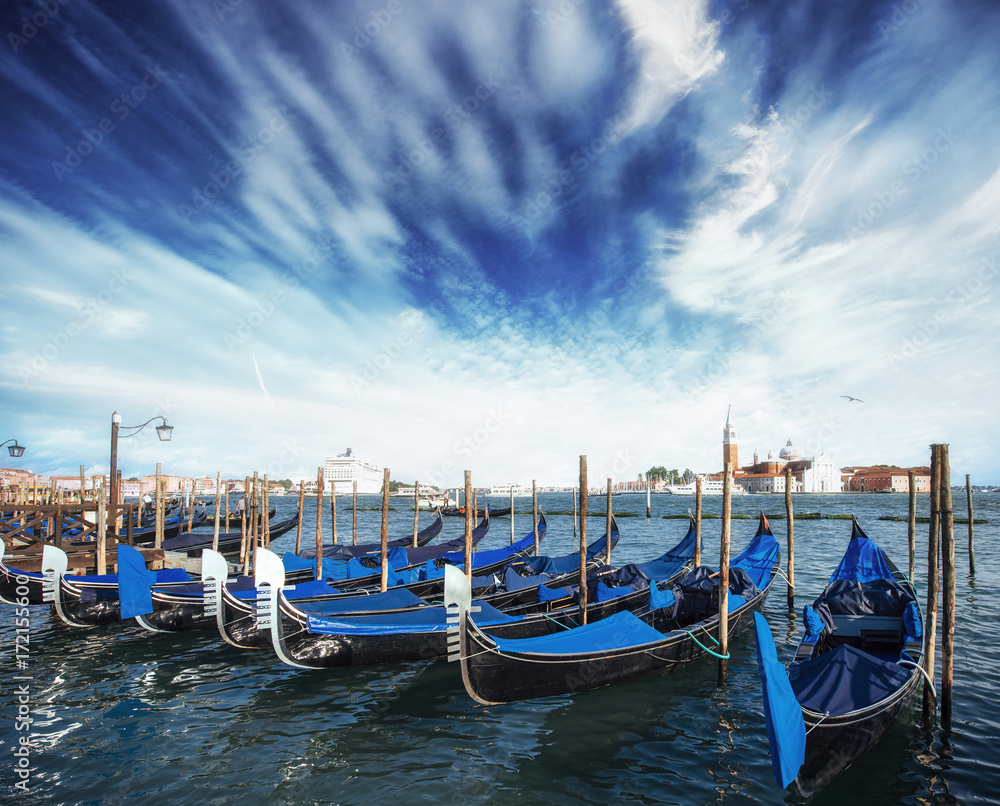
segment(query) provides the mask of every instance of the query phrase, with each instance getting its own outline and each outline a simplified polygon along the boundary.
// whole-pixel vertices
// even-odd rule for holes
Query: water
[[[667,675],[592,692],[496,707],[477,706],[465,695],[456,665],[438,662],[315,671],[295,670],[277,663],[269,652],[235,650],[209,633],[154,635],[130,625],[77,631],[55,623],[45,608],[31,610],[30,699],[33,743],[29,795],[14,790],[14,755],[0,757],[0,802],[43,804],[192,803],[387,804],[391,803],[496,804],[773,803],[796,800],[775,785],[769,761],[752,636],[734,642],[726,686],[719,686],[717,662],[707,658]],[[957,524],[958,597],[953,732],[925,731],[916,700],[876,748],[810,801],[815,804],[905,804],[994,802],[1000,781],[1000,655],[998,650],[1000,495],[977,495],[977,515],[991,522],[976,526],[977,576],[967,577],[966,526]],[[906,566],[906,523],[876,520],[879,515],[906,515],[906,496],[892,495],[795,496],[796,512],[856,513],[867,531],[902,568]],[[796,525],[796,577],[799,606],[815,597],[842,553],[850,532],[849,520],[797,520]],[[661,515],[687,512],[693,498],[653,497],[653,518],[623,517],[616,562],[648,559],[679,540],[687,524]],[[4,641],[0,736],[9,752],[17,740],[12,608],[0,604],[0,631]],[[785,612],[785,584],[778,581],[765,609],[781,654],[793,651],[795,628]],[[570,517],[551,516],[544,550],[552,555],[574,550]],[[783,513],[781,496],[746,496],[734,500],[734,514]],[[393,537],[413,529],[410,503],[396,498],[389,527]],[[924,598],[927,526],[918,523],[917,586]],[[358,515],[361,540],[377,540],[380,512],[363,510]],[[717,560],[719,520],[705,520],[706,562]],[[508,519],[496,519],[484,546],[496,548],[509,540]],[[754,520],[734,520],[734,553],[747,543],[756,525]],[[615,511],[644,514],[644,496],[615,497]],[[572,510],[569,495],[541,495],[544,511]],[[349,498],[338,499],[340,538],[350,540]],[[314,543],[315,499],[308,499],[303,542]],[[448,518],[441,540],[461,534],[462,519]],[[279,519],[296,508],[297,498],[276,498]],[[603,518],[587,523],[591,539],[603,533]],[[518,537],[530,530],[530,517],[516,516]],[[294,531],[274,543],[278,551],[294,545]],[[719,512],[721,499],[706,499],[706,512]],[[784,546],[784,520],[771,525]],[[378,506],[377,497],[360,497],[360,506]],[[517,510],[530,509],[530,499],[517,499]],[[590,510],[603,509],[603,499],[591,499]],[[918,514],[926,514],[927,496],[920,497]],[[329,507],[323,519],[329,536]]]

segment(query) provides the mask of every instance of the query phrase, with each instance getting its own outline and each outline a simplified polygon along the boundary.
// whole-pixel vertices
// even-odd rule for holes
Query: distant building
[[[903,468],[883,466],[859,466],[842,469],[847,477],[845,489],[852,492],[888,492],[909,493],[909,471],[914,471],[914,488],[917,493],[930,493],[930,469],[926,467]]]
[[[734,483],[751,493],[776,493],[785,491],[784,472],[790,468],[792,476],[792,492],[805,493],[840,492],[843,488],[840,471],[835,465],[833,457],[822,452],[817,456],[802,456],[789,438],[776,459],[770,451],[766,460],[761,462],[756,451],[753,464],[740,468],[736,463],[738,452],[735,427],[731,419],[731,406],[723,433],[723,461],[732,461],[734,469]]]

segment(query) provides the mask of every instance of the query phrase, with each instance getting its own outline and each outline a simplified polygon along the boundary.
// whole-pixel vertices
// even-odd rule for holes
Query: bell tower
[[[737,436],[735,426],[731,424],[731,404],[727,413],[727,418],[723,434],[723,468],[727,462],[731,463],[734,471],[739,467],[738,462],[738,455]]]

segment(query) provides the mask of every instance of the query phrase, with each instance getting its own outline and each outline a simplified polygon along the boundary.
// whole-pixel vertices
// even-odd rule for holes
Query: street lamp
[[[168,424],[164,416],[154,416],[139,426],[121,426],[121,417],[116,410],[112,415],[111,448],[110,462],[111,466],[110,473],[110,488],[112,505],[117,507],[118,503],[117,470],[117,445],[119,437],[125,438],[134,436],[153,421],[162,419],[162,424],[155,428],[160,441],[171,441],[173,427]],[[132,432],[120,435],[120,430]]]
[[[19,445],[16,439],[10,439],[0,444],[0,448],[10,442],[15,444],[8,446],[9,455],[14,458],[18,458],[22,456],[25,450],[25,446]]]

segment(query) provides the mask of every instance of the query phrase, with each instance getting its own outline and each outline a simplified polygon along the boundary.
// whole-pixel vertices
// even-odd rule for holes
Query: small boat
[[[334,562],[342,562],[365,555],[381,551],[381,542],[355,545],[347,544],[327,545],[323,547],[323,559]],[[443,521],[439,512],[433,522],[418,532],[416,542],[418,548],[425,545],[442,532]],[[386,541],[389,548],[413,546],[413,537],[412,532],[406,536]],[[316,547],[307,547],[299,552],[297,556],[301,558],[314,560],[316,556]]]
[[[699,567],[666,590],[650,585],[647,590],[647,603],[640,611],[623,610],[603,619],[557,633],[527,638],[500,637],[500,630],[480,624],[462,575],[451,575],[452,586],[446,592],[445,603],[453,607],[452,627],[458,650],[449,659],[460,661],[463,682],[470,697],[483,704],[494,704],[583,691],[669,670],[706,654],[719,654],[705,644],[714,641],[710,634],[718,628],[718,579],[709,568]],[[776,575],[780,551],[762,512],[757,534],[731,565],[729,576],[729,637],[734,638],[752,626],[752,614],[761,608]]]
[[[898,717],[922,681],[922,618],[913,586],[854,519],[851,538],[842,559],[822,594],[802,611],[806,631],[787,670],[778,659],[771,630],[762,616],[756,616],[757,651],[764,695],[764,709],[775,777],[782,787],[794,786],[805,797],[827,784],[876,743]]]
[[[224,525],[226,529],[236,529],[240,528],[242,519],[240,513],[228,513],[228,516],[220,516],[220,524]],[[268,518],[269,520],[275,516],[276,512],[276,507],[270,507],[268,514]],[[249,517],[249,512],[247,512],[247,517]]]
[[[702,476],[702,495],[722,495],[724,484],[723,479],[719,478],[711,478],[706,476]],[[675,495],[696,495],[697,489],[696,490],[697,481],[693,481],[683,485],[671,485],[664,488],[664,493]],[[731,481],[730,488],[731,495],[745,495],[747,490]]]

